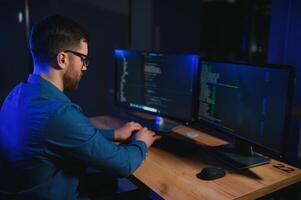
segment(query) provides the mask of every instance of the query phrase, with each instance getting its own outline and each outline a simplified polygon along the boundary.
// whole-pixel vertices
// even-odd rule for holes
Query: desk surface
[[[255,199],[261,197],[297,182],[301,181],[301,170],[279,161],[273,160],[268,164],[251,168],[247,170],[237,171],[232,170],[215,161],[205,153],[199,152],[193,152],[189,155],[181,156],[171,152],[163,150],[159,148],[150,147],[147,158],[140,167],[134,174],[137,179],[165,199],[179,200],[200,199]],[[206,166],[221,166],[227,169],[226,176],[222,178],[211,181],[200,180],[195,175]],[[106,116],[90,118],[94,126],[100,128],[116,128],[121,126],[124,122],[112,117]],[[194,138],[195,142],[205,146],[218,146],[227,142],[199,131],[198,137]],[[178,134],[183,135],[188,131],[198,131],[184,126],[180,126],[172,130]]]

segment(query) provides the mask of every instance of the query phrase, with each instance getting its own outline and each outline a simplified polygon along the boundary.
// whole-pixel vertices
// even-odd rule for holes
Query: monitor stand
[[[167,120],[161,117],[157,116],[156,116],[154,120],[150,122],[149,127],[151,129],[158,132],[159,134],[162,133],[168,133],[172,131],[172,129],[179,125],[180,124],[178,124],[174,122],[167,121]]]
[[[214,150],[214,154],[216,154],[217,158],[226,164],[236,169],[244,169],[254,167],[259,165],[266,164],[270,162],[270,159],[264,156],[253,151],[253,150],[252,146],[251,146],[245,142],[241,142],[235,140],[235,141],[234,145],[228,144],[220,146],[215,149]]]

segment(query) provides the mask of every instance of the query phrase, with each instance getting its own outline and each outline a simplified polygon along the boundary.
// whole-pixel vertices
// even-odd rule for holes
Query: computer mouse
[[[224,176],[225,176],[226,173],[224,169],[216,167],[205,167],[207,168],[203,168],[196,176],[201,179],[206,180],[212,180],[220,178]]]

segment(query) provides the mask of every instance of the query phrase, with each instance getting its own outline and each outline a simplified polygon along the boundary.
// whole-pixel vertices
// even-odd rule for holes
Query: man
[[[34,71],[25,82],[21,83],[14,88],[7,97],[1,108],[0,125],[0,199],[77,199],[79,195],[78,188],[80,178],[88,166],[120,176],[129,176],[138,168],[146,156],[147,148],[151,146],[153,142],[159,138],[155,133],[137,123],[131,122],[116,130],[101,130],[93,127],[83,113],[78,105],[74,104],[64,95],[63,91],[76,89],[84,72],[87,68],[89,63],[88,54],[88,36],[81,26],[69,19],[61,16],[50,16],[35,24],[31,31],[30,44],[31,53],[34,61]],[[131,143],[126,145],[117,145],[113,141],[124,141],[133,136]],[[138,132],[132,136],[132,131]]]

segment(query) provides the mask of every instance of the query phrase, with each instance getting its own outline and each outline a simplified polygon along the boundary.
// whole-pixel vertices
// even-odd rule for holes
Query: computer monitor
[[[197,119],[198,123],[208,125],[226,134],[236,141],[233,149],[221,147],[217,156],[234,167],[241,169],[269,162],[266,158],[257,154],[252,151],[252,146],[259,148],[266,152],[280,157],[284,155],[286,139],[289,132],[289,120],[293,93],[295,81],[295,70],[293,66],[271,65],[256,65],[207,61],[201,61],[199,68],[199,103]]]
[[[183,122],[188,122],[192,120],[193,116],[193,101],[197,77],[197,73],[199,57],[195,54],[181,53],[168,53],[144,51],[115,49],[115,55],[116,69],[115,96],[117,105],[123,106],[131,111],[133,110],[151,113],[157,116],[165,117]],[[143,122],[149,122],[147,125],[151,128],[161,132],[168,132],[176,125],[162,121],[162,117],[156,120],[148,121],[144,120]]]

